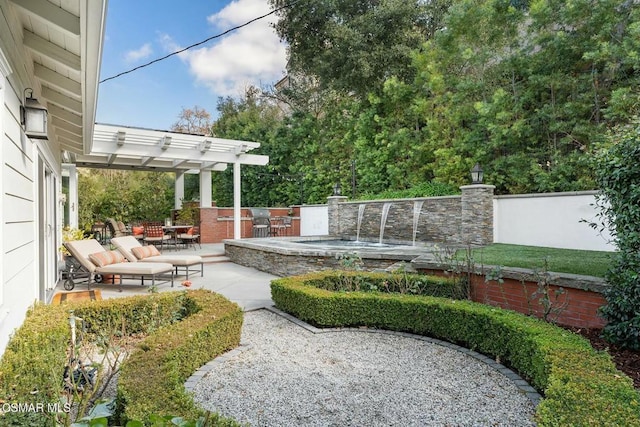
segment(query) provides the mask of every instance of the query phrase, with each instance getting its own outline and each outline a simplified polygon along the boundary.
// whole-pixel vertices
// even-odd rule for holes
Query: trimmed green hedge
[[[328,270],[304,275],[307,284],[326,290],[350,292],[354,291],[396,293],[435,296],[458,299],[467,297],[460,281],[449,278],[413,273],[396,272],[392,273],[380,272],[368,272],[333,270]]]
[[[11,339],[0,361],[0,398],[6,403],[58,403],[63,390],[62,377],[70,341],[69,310],[73,309],[75,315],[84,319],[87,335],[111,332],[124,335],[143,333],[150,335],[139,344],[140,348],[123,364],[118,383],[119,408],[125,417],[144,420],[151,414],[189,417],[201,414],[182,386],[191,373],[218,355],[239,345],[242,313],[238,306],[221,296],[204,290],[197,291],[171,292],[106,300],[64,304],[59,306],[36,304],[28,313],[24,322]],[[10,426],[51,426],[56,424],[51,413],[20,413],[12,412],[0,417],[0,424]],[[220,425],[238,425],[235,421],[214,417]]]
[[[537,407],[536,419],[539,426],[620,426],[640,426],[640,397],[634,388],[631,379],[617,370],[607,354],[596,352],[587,340],[566,330],[521,314],[473,302],[425,296],[354,292],[334,292],[316,287],[318,275],[314,274],[309,282],[305,276],[278,279],[271,282],[272,298],[278,308],[312,324],[322,327],[365,326],[430,336],[462,345],[492,357],[498,357],[516,370],[546,397]]]
[[[149,414],[182,416],[186,419],[195,419],[204,414],[194,403],[191,396],[183,387],[184,383],[194,371],[217,356],[239,345],[243,316],[239,307],[217,294],[202,290],[187,293],[195,304],[196,313],[191,314],[180,322],[159,330],[140,343],[137,350],[123,363],[118,383],[118,407],[124,406],[122,423],[128,419],[145,419]],[[238,425],[235,421],[218,419],[218,425]]]

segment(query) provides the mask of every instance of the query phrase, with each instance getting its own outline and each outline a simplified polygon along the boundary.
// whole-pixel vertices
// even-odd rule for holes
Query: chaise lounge
[[[203,277],[203,261],[201,257],[197,255],[185,255],[181,254],[163,255],[152,245],[142,246],[138,240],[132,236],[126,236],[114,238],[110,241],[122,255],[131,263],[168,263],[174,265],[177,275],[179,266],[185,269],[186,279],[188,279],[190,272],[200,272]],[[196,270],[189,268],[199,265],[200,269]]]
[[[115,275],[136,277],[140,277],[144,286],[144,277],[150,277],[154,287],[156,277],[167,273],[171,273],[171,286],[174,287],[174,266],[169,263],[129,263],[119,251],[108,251],[95,239],[86,240],[70,241],[63,244],[70,253],[89,273],[88,283],[87,283],[89,290],[97,275]],[[122,279],[119,282],[121,292]]]

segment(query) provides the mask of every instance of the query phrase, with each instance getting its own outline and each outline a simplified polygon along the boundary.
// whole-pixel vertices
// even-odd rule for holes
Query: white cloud
[[[125,60],[128,62],[135,62],[142,59],[149,57],[153,52],[152,48],[150,43],[146,43],[138,49],[129,51],[125,53]]]
[[[179,55],[189,66],[191,72],[199,82],[210,88],[213,93],[220,96],[241,96],[248,85],[257,85],[272,84],[283,77],[286,64],[286,48],[269,24],[277,19],[274,14],[232,32],[226,36],[212,41],[203,47],[189,50]],[[215,27],[215,34],[247,22],[270,11],[267,0],[236,0],[217,13],[208,17],[207,21]],[[162,42],[167,50],[175,51],[180,48],[169,36],[163,35]]]

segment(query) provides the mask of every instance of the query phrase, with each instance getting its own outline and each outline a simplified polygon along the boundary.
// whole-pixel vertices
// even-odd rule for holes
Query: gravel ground
[[[478,360],[442,346],[411,338],[352,330],[330,333],[314,334],[271,312],[261,310],[246,313],[242,335],[242,344],[248,344],[247,349],[217,363],[194,387],[195,399],[205,408],[256,426],[533,426],[534,407],[530,400],[506,377]]]

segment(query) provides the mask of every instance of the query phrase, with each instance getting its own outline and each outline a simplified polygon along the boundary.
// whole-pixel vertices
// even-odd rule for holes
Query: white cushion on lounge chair
[[[106,251],[97,240],[93,239],[82,240],[66,242],[65,245],[73,257],[86,269],[91,273],[101,274],[146,275],[153,275],[161,273],[173,271],[173,265],[169,263],[157,263],[153,265],[139,265],[135,263],[125,262],[110,264],[103,267],[98,267],[90,260],[89,255]]]
[[[132,236],[125,236],[123,237],[113,238],[111,242],[124,256],[128,260],[133,263],[140,262],[146,263],[151,262],[156,263],[160,262],[165,263],[169,263],[175,266],[190,266],[203,263],[202,258],[197,255],[184,255],[180,254],[166,255],[160,255],[148,257],[138,260],[132,252],[133,248],[142,246],[137,239]]]

